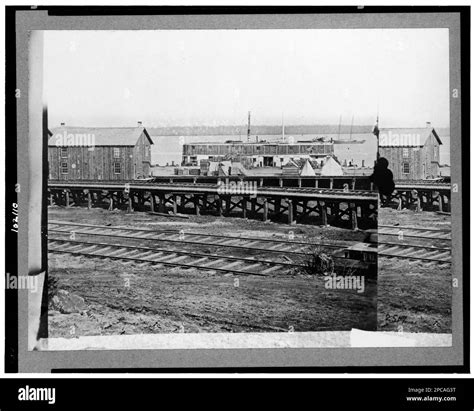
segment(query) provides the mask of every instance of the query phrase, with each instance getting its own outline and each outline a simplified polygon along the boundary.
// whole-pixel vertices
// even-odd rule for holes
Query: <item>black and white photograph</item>
[[[91,336],[190,333],[279,333],[359,330],[451,334],[448,37],[448,30],[374,30],[58,31],[44,32],[44,88],[48,109],[48,189],[49,337],[68,338]],[[307,343],[320,340],[318,335],[309,334]],[[328,344],[338,344],[342,339],[337,335]]]
[[[469,187],[463,181],[469,131],[461,112],[461,67],[460,16],[454,12],[392,12],[361,7],[332,12],[236,12],[193,8],[180,15],[176,9],[122,9],[82,9],[31,9],[16,15],[16,76],[18,175],[8,201],[9,237],[18,236],[18,267],[8,266],[6,276],[7,296],[18,305],[18,350],[22,368],[36,372],[99,368],[234,367],[320,367],[461,366],[466,356],[464,319],[469,283],[465,282],[463,201]]]

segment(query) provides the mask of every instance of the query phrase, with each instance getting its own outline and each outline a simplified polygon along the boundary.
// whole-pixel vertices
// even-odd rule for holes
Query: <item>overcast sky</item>
[[[140,119],[145,126],[246,124],[248,110],[252,112],[252,124],[281,124],[283,114],[285,124],[338,124],[341,115],[343,124],[350,124],[354,115],[354,124],[373,124],[379,109],[381,126],[422,126],[429,120],[436,127],[449,127],[449,42],[447,29],[367,29],[363,30],[260,30],[158,31],[45,31],[45,90],[51,128],[62,122],[79,126],[133,126]]]

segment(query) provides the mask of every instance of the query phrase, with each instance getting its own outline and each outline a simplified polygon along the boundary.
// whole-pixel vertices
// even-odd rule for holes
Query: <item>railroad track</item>
[[[377,253],[379,257],[394,258],[435,263],[447,266],[451,264],[451,248],[432,247],[411,245],[406,245],[394,243],[391,244],[387,243],[379,244]]]
[[[233,236],[171,230],[152,230],[146,229],[114,227],[103,225],[97,225],[67,222],[50,221],[48,231],[49,233],[71,235],[72,233],[82,235],[97,237],[96,236],[126,239],[132,239],[157,242],[162,242],[181,245],[185,244],[242,250],[259,251],[289,255],[302,256],[308,256],[308,249],[312,245],[305,241],[282,240],[240,236]],[[351,243],[339,241],[333,243],[318,241],[317,246],[328,251],[342,251]]]
[[[442,240],[451,241],[451,229],[437,229],[431,228],[411,227],[405,226],[383,225],[378,225],[378,234],[386,236],[396,236],[400,238],[416,238],[421,239]]]
[[[154,265],[173,266],[247,275],[280,275],[296,268],[301,270],[308,266],[304,258],[309,255],[310,249],[307,242],[265,239],[196,233],[181,233],[171,230],[151,230],[91,225],[93,224],[71,223],[53,221],[49,223],[48,238],[49,252],[109,259],[134,262],[141,266],[150,264]],[[336,254],[346,248],[347,244],[327,244],[323,246],[318,245],[332,254],[336,268],[353,269],[366,269],[368,264]],[[165,242],[166,246],[179,244],[179,248],[167,248],[151,247],[123,244],[126,239],[137,241]],[[191,244],[195,246],[212,246],[219,250],[224,249],[225,253],[190,251],[183,249],[183,244]],[[116,243],[82,240],[82,236],[95,238],[100,237],[111,239]],[[288,261],[277,261],[263,258],[268,254],[276,253]],[[246,253],[246,257],[230,255],[228,248]],[[261,251],[255,257],[250,254]]]
[[[263,276],[285,274],[292,268],[304,268],[306,265],[293,262],[280,262],[258,259],[253,259],[249,257],[237,257],[173,250],[160,249],[141,246],[132,246],[97,242],[57,239],[48,240],[48,251],[52,253],[67,254],[115,260],[119,260],[123,262],[135,262],[140,267],[152,265],[156,267],[165,266],[188,268],[194,268],[235,274]]]
[[[154,248],[141,247],[141,249],[149,252],[153,250],[166,254],[188,255],[204,259],[203,253],[194,253],[182,250],[182,245],[208,246],[231,251],[248,251],[248,255],[257,252],[264,255],[275,254],[290,256],[298,261],[310,254],[312,246],[331,254],[335,261],[340,265],[348,263],[353,264],[355,260],[344,257],[344,251],[354,243],[340,241],[331,243],[320,241],[312,245],[305,241],[282,240],[239,236],[229,236],[225,235],[178,231],[174,230],[153,230],[137,228],[128,228],[58,221],[50,221],[49,226],[49,234],[66,236],[70,238],[54,238],[49,240],[74,244],[75,236],[98,237],[119,240],[134,240],[158,242],[164,242],[166,246],[179,244],[180,250],[165,248]],[[451,248],[431,245],[408,244],[398,241],[383,241],[381,236],[399,236],[400,227],[408,232],[407,237],[411,237],[448,240],[449,231],[445,230],[438,230],[418,229],[426,235],[420,235],[416,228],[410,227],[388,226],[380,226],[377,253],[379,257],[393,258],[445,265],[449,265],[451,261]],[[90,243],[80,241],[86,245],[91,246],[95,244],[121,247],[125,250],[137,249],[136,246],[119,245],[107,243]],[[225,259],[230,254],[212,254],[213,259]],[[300,263],[289,264],[281,263],[282,266],[292,265],[296,267],[302,267]],[[435,233],[437,236],[426,236],[427,232]],[[232,257],[240,260],[245,262],[245,258],[237,257]],[[271,264],[271,261],[263,261],[263,264]],[[251,258],[252,263],[256,260]]]
[[[378,225],[378,257],[395,258],[422,261],[428,263],[434,263],[438,264],[442,267],[451,265],[451,230],[447,229],[386,225]],[[424,244],[413,243],[413,240],[418,240]],[[391,241],[384,240],[389,237]]]

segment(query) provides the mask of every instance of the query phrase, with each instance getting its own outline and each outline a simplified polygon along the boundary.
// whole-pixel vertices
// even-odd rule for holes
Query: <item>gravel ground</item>
[[[376,279],[365,279],[365,291],[360,293],[355,290],[326,289],[324,278],[294,271],[287,274],[265,277],[224,274],[213,271],[164,267],[159,268],[141,267],[116,261],[95,260],[65,255],[50,255],[49,275],[52,280],[50,291],[52,297],[62,291],[60,303],[50,302],[49,331],[51,337],[74,337],[82,335],[99,335],[188,332],[242,332],[348,330],[354,328],[376,330]],[[192,216],[188,220],[140,213],[110,212],[100,209],[64,208],[54,207],[49,209],[49,220],[63,220],[95,224],[150,228],[171,228],[179,230],[268,238],[287,239],[291,236],[296,241],[315,241],[319,238],[357,242],[364,239],[364,233],[330,227],[326,228],[304,225],[288,225],[235,218],[200,217]],[[77,310],[69,300],[71,296],[78,297],[85,303]],[[278,254],[266,258],[282,258]]]
[[[295,272],[282,276],[261,277],[226,274],[192,269],[172,268],[143,268],[115,261],[104,261],[64,255],[51,255],[49,263],[49,275],[52,280],[51,297],[61,290],[73,297],[78,297],[85,303],[79,308],[67,309],[50,301],[49,330],[50,337],[76,337],[82,335],[103,335],[190,332],[243,332],[348,330],[355,328],[371,330],[443,333],[451,332],[451,303],[452,293],[450,269],[441,269],[419,262],[379,259],[378,281],[366,279],[365,291],[325,289],[324,278]],[[292,238],[296,241],[341,240],[356,242],[364,240],[364,233],[330,227],[282,224],[237,218],[197,217],[192,215],[188,220],[136,212],[129,214],[123,211],[110,212],[102,209],[71,208],[51,207],[49,211],[49,219],[96,224],[154,229],[169,229],[279,239]],[[383,208],[379,211],[379,224],[392,224],[428,228],[450,228],[450,216],[429,212],[399,211]],[[221,253],[227,249],[217,249]]]
[[[383,331],[393,331],[447,333],[451,332],[452,321],[451,317],[452,295],[452,274],[450,268],[440,268],[435,265],[427,265],[426,263],[403,260],[390,260],[383,258],[379,258],[378,265],[378,328]],[[429,212],[417,213],[409,210],[399,211],[383,207],[379,212],[379,224],[395,225],[426,228],[449,229],[451,225],[450,216]],[[435,243],[423,241],[425,245]]]

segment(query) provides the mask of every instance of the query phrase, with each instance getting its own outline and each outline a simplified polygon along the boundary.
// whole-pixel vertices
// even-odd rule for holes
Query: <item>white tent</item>
[[[310,159],[307,159],[304,164],[300,171],[300,176],[315,176],[316,174],[309,160]]]
[[[230,175],[231,167],[231,161],[222,161],[219,163],[218,174],[220,176],[226,176]]]
[[[286,168],[298,168],[298,164],[296,164],[294,160],[290,159],[281,167]]]
[[[219,166],[219,162],[215,162],[211,161],[212,162],[209,162],[208,174],[211,175],[214,173],[218,172]]]
[[[243,165],[239,162],[233,162],[231,165],[231,175],[246,175],[246,170]]]
[[[321,170],[321,176],[342,176],[343,174],[343,170],[339,162],[332,157],[328,156],[326,161]]]

